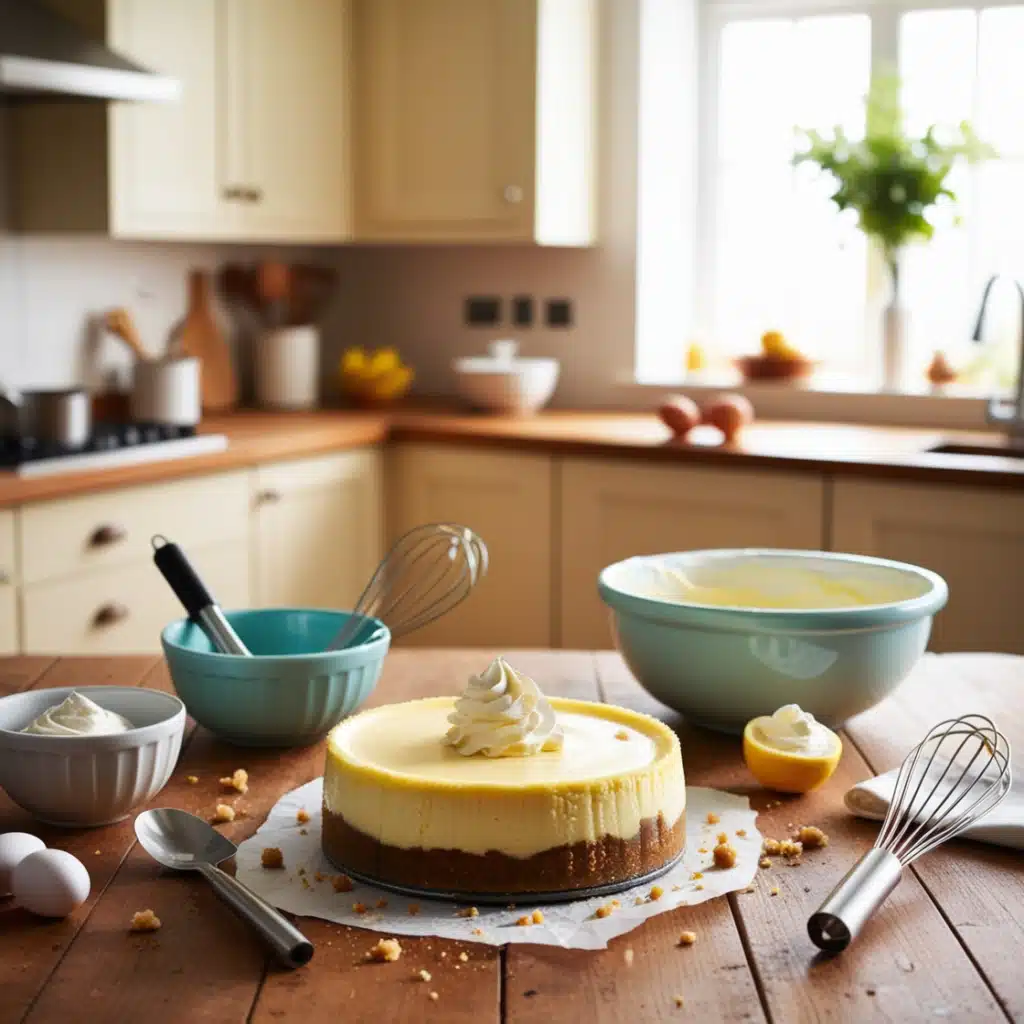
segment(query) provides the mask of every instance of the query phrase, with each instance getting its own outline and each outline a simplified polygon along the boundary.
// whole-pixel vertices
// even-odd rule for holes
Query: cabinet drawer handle
[[[282,497],[281,493],[275,489],[266,489],[260,491],[257,496],[257,505],[274,504],[280,502]]]
[[[9,572],[4,569],[0,569],[0,585],[6,585],[12,583],[12,578]]]
[[[97,548],[110,546],[124,540],[127,535],[127,531],[121,524],[107,523],[96,528],[89,539],[89,546]]]
[[[246,190],[241,186],[227,186],[222,189],[222,197],[227,200],[241,200],[246,198]]]
[[[509,185],[505,187],[503,194],[505,201],[511,204],[516,204],[522,202],[524,195],[524,191],[522,187],[517,185]]]
[[[127,619],[130,613],[128,607],[118,602],[109,602],[98,609],[93,618],[92,624],[94,628],[105,628]]]
[[[249,186],[242,189],[242,198],[250,202],[260,202],[263,197],[263,192],[261,188],[254,186]]]

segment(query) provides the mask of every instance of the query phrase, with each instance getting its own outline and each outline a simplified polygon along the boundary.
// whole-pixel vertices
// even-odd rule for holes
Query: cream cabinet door
[[[552,462],[548,457],[412,444],[400,446],[393,454],[390,529],[395,536],[425,522],[454,521],[474,529],[489,547],[489,571],[476,590],[456,610],[401,642],[423,646],[484,647],[497,648],[534,647],[544,648],[552,646]]]
[[[537,48],[537,0],[355,0],[356,114],[356,235],[358,239],[435,240],[528,240],[533,238]]]
[[[383,527],[380,453],[375,450],[361,450],[258,467],[254,474],[255,533],[254,560],[255,598],[259,607],[317,607],[351,609],[381,557]]]
[[[230,183],[220,175],[227,129],[219,99],[222,83],[220,2],[213,0],[108,0],[108,43],[143,66],[179,79],[183,91],[178,103],[109,103],[109,173],[110,233],[117,237],[161,238],[230,237],[237,229],[238,202],[226,199],[224,190]]]
[[[227,180],[244,190],[238,204],[239,230],[243,237],[289,241],[340,241],[348,236],[349,0],[225,0],[225,172]]]
[[[596,459],[574,459],[563,462],[561,479],[560,548],[561,646],[573,648],[600,649],[613,646],[607,610],[597,594],[597,577],[603,567],[630,556],[706,548],[737,547],[766,547],[820,549],[823,545],[824,481],[817,477],[796,474],[682,466],[645,466],[627,462]]]
[[[18,654],[19,642],[18,605],[16,591],[17,577],[15,527],[15,514],[10,511],[0,511],[0,655]]]
[[[951,591],[948,606],[936,616],[930,647],[937,651],[991,651],[1024,654],[1024,631],[1021,627],[1021,610],[1024,606],[1024,495],[1003,489],[963,488],[944,485],[837,480],[834,486],[832,538],[835,549],[905,561],[933,570],[945,578]]]

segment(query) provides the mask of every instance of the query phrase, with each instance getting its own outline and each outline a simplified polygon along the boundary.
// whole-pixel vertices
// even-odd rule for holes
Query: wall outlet
[[[562,328],[568,328],[573,326],[573,304],[571,299],[565,298],[553,298],[546,300],[545,319],[547,327]]]
[[[511,301],[511,321],[514,326],[529,327],[533,326],[535,317],[534,300],[531,296],[515,296]]]
[[[499,297],[487,296],[470,296],[465,299],[464,310],[464,322],[470,326],[498,326],[502,320],[502,301]]]

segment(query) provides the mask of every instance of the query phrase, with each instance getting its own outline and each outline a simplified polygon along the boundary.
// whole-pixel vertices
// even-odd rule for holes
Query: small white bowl
[[[537,411],[551,399],[558,382],[560,365],[555,358],[518,358],[516,342],[496,341],[489,346],[490,355],[486,357],[470,357],[453,360],[453,367],[461,395],[474,407],[488,411],[523,415]]]
[[[52,736],[21,733],[42,712],[61,703],[75,688],[70,687],[27,691],[0,699],[0,785],[14,802],[43,822],[61,826],[86,827],[104,825],[124,819],[137,807],[153,797],[167,784],[180,752],[186,718],[185,705],[175,696],[157,691],[131,687],[97,686],[80,690],[106,710],[122,715],[137,727],[123,733],[97,736]]]

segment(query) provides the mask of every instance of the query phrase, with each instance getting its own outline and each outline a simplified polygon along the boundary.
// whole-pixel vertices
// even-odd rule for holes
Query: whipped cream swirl
[[[770,716],[765,716],[757,722],[757,729],[763,742],[774,749],[814,756],[825,756],[834,750],[834,734],[825,726],[817,721],[811,713],[803,711],[797,704],[789,704],[781,707]]]
[[[113,712],[106,710],[84,695],[74,691],[61,703],[46,710],[21,731],[25,733],[53,736],[96,736],[123,733],[135,727],[127,719]]]
[[[444,740],[462,755],[471,756],[480,753],[488,757],[528,756],[543,751],[556,751],[562,749],[564,738],[552,708],[533,680],[512,668],[502,657],[494,660],[483,673],[471,677],[466,689],[456,702],[455,709],[448,717],[451,726]]]

